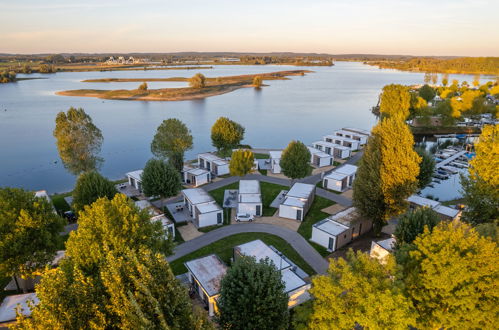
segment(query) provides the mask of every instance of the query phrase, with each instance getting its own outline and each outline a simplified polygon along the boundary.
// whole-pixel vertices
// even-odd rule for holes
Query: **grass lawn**
[[[295,263],[306,272],[310,275],[316,274],[313,270],[305,261],[294,249],[291,245],[281,238],[277,236],[265,233],[241,233],[227,237],[201,248],[200,249],[174,261],[170,263],[173,273],[177,275],[187,272],[187,270],[184,265],[184,262],[208,255],[215,254],[219,256],[226,264],[230,264],[230,260],[233,255],[233,247],[253,240],[260,239],[267,244],[275,247],[287,257]]]
[[[259,153],[253,153],[254,157],[254,159],[269,159],[270,157],[270,155],[269,154]]]
[[[260,174],[265,175],[266,177],[268,170],[264,169],[259,169],[258,172],[259,170]]]
[[[304,221],[299,226],[298,233],[308,240],[312,237],[312,226],[319,221],[328,218],[329,214],[321,211],[321,210],[336,203],[334,202],[319,196],[315,196],[313,203],[306,216]],[[314,243],[309,241],[314,248],[323,256],[329,255],[326,249]]]
[[[64,199],[65,197],[70,196],[71,196],[71,192],[68,193],[51,195],[51,199],[53,204],[57,212],[62,215],[65,212],[70,210],[70,206],[69,205]]]
[[[465,203],[465,199],[463,198],[458,198],[453,200],[441,202],[442,205],[448,206],[452,205],[463,204]]]
[[[290,188],[286,186],[283,186],[266,182],[260,182],[261,192],[262,196],[263,212],[262,210],[263,216],[272,216],[276,212],[275,208],[270,207],[270,205],[282,189],[283,190],[289,190]]]

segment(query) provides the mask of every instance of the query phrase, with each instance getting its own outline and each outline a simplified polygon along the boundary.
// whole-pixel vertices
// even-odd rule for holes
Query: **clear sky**
[[[273,51],[320,52],[335,54],[358,53],[385,54],[482,56],[499,56],[499,0],[343,0],[255,0],[251,1],[231,0],[147,0],[141,1],[117,0],[0,0],[0,53],[115,52],[237,51],[242,52],[269,52]]]

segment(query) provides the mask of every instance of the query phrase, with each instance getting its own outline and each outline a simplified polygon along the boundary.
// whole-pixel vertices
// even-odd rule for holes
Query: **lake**
[[[253,147],[284,148],[293,138],[309,144],[336,129],[347,126],[370,130],[376,121],[369,109],[376,104],[382,87],[389,83],[406,84],[423,83],[424,74],[381,69],[356,62],[338,62],[332,67],[258,66],[240,66],[236,65],[216,66],[212,69],[93,72],[73,72],[44,75],[34,74],[26,77],[44,77],[49,79],[28,80],[0,85],[0,186],[9,186],[35,190],[45,189],[51,193],[69,191],[74,185],[75,177],[67,172],[61,164],[52,132],[55,126],[56,113],[72,107],[83,107],[103,133],[104,139],[101,155],[105,160],[100,172],[111,179],[123,178],[126,172],[142,168],[147,160],[152,157],[150,143],[160,122],[168,118],[179,118],[189,127],[194,138],[194,148],[186,153],[186,159],[193,159],[197,153],[212,150],[209,130],[218,117],[225,116],[240,123],[246,128],[245,142]],[[292,77],[288,80],[265,82],[271,86],[260,89],[247,88],[201,100],[168,102],[150,101],[124,101],[54,95],[57,91],[88,88],[103,89],[134,89],[141,83],[84,83],[80,80],[103,78],[135,78],[190,77],[199,71],[208,77],[260,73],[296,69],[314,70],[309,75]],[[181,82],[150,82],[148,88],[181,87],[187,85]],[[450,79],[473,81],[471,75],[451,75]]]

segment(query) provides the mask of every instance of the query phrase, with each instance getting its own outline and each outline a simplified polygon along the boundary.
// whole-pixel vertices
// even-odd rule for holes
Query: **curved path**
[[[222,227],[218,229],[211,231],[196,238],[181,244],[176,247],[173,255],[166,258],[169,262],[173,261],[221,239],[235,234],[251,232],[261,232],[275,235],[280,237],[290,244],[307,263],[319,274],[325,274],[328,268],[328,262],[298,233],[289,229],[268,224],[250,223],[241,223]]]

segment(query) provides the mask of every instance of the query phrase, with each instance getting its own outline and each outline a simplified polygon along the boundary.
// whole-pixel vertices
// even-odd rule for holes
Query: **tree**
[[[396,267],[392,257],[388,257],[386,266],[359,250],[356,254],[350,249],[347,254],[347,259],[340,258],[336,260],[331,257],[328,274],[314,277],[312,281],[312,288],[310,292],[314,297],[308,328],[313,329],[353,329],[359,327],[367,329],[406,329],[415,324],[415,318],[411,301],[404,296],[402,288],[395,281]]]
[[[443,86],[447,86],[449,81],[449,75],[447,73],[443,73],[445,74],[442,74],[442,84]]]
[[[232,154],[229,166],[230,174],[233,176],[243,176],[251,172],[254,165],[254,156],[252,151],[244,149],[240,149],[238,150],[234,150]]]
[[[141,91],[146,91],[148,90],[148,86],[146,82],[144,82],[140,85],[139,85],[138,89]]]
[[[391,116],[389,117],[397,116],[398,118],[405,119],[409,116],[410,101],[411,97],[407,87],[402,85],[392,84],[383,87],[383,91],[381,95],[380,108],[380,113],[384,116]]]
[[[39,67],[39,73],[53,73],[57,70],[56,69],[53,65],[44,64],[41,64]]]
[[[198,88],[196,89],[204,88],[206,79],[204,75],[200,73],[198,73],[189,79],[189,86],[192,88]]]
[[[253,79],[253,84],[255,87],[256,88],[261,88],[263,81],[262,82],[262,77],[260,76],[255,76]]]
[[[415,240],[417,236],[423,233],[426,227],[430,231],[438,224],[440,220],[437,213],[430,208],[423,207],[425,208],[418,208],[414,210],[408,212],[400,217],[394,233],[398,245],[407,244],[411,244]]]
[[[211,133],[212,145],[220,151],[225,152],[231,149],[238,147],[240,143],[244,138],[245,131],[244,127],[237,123],[231,120],[226,117],[220,117],[214,124],[211,129]]]
[[[183,166],[184,153],[188,150],[192,149],[193,143],[193,138],[190,131],[184,123],[178,119],[174,118],[169,118],[171,119],[164,120],[157,129],[156,133],[151,144],[151,151],[156,157],[165,159],[168,158],[170,162],[179,172],[182,170]]]
[[[62,242],[60,234],[66,222],[55,213],[53,207],[45,198],[35,197],[35,193],[15,188],[0,188],[0,273],[4,276],[11,276],[32,277],[42,270],[54,257]]]
[[[280,164],[283,174],[292,179],[296,179],[305,177],[310,175],[311,171],[310,162],[311,156],[310,152],[306,146],[302,142],[293,140],[288,145],[284,150],[281,157]]]
[[[416,250],[410,252],[410,259],[404,267],[410,267],[409,274],[405,279],[407,292],[419,315],[417,328],[459,328],[468,329],[473,328],[492,329],[499,321],[497,310],[497,302],[499,298],[499,293],[497,289],[499,256],[497,252],[497,245],[489,239],[482,237],[468,225],[458,221],[441,223],[431,231],[427,230],[414,241]]]
[[[81,174],[78,178],[72,194],[73,200],[72,207],[77,211],[83,210],[84,206],[91,204],[101,197],[108,197],[106,198],[111,199],[118,193],[113,183],[95,171],[88,171]]]
[[[426,100],[428,102],[429,102],[435,98],[436,92],[433,88],[426,84],[420,88],[419,91],[419,96]]]
[[[422,160],[419,164],[419,174],[417,177],[418,183],[418,187],[422,189],[430,183],[431,183],[433,174],[435,169],[435,161],[432,155],[427,151],[423,148],[415,148],[415,150]]]
[[[363,216],[373,219],[375,233],[379,234],[382,226],[390,217],[403,213],[407,207],[406,199],[417,189],[417,177],[419,173],[419,163],[421,159],[413,149],[414,139],[407,125],[398,118],[389,117],[382,120],[373,130],[360,163],[353,186],[353,202]]]
[[[480,83],[480,76],[481,75],[477,74],[473,76],[475,77],[474,78],[472,83],[474,87],[479,87]]]
[[[288,310],[288,295],[284,292],[285,287],[281,277],[282,275],[268,259],[262,260],[258,263],[253,257],[239,257],[235,262],[222,279],[220,287],[220,296],[218,301],[219,311],[219,315],[218,320],[222,328],[239,329],[287,329],[289,313]]]
[[[76,175],[86,171],[98,169],[103,160],[97,155],[100,151],[103,140],[101,132],[93,123],[91,118],[82,108],[76,109],[72,107],[66,112],[59,112],[56,118],[56,126],[53,132],[54,137],[56,138],[59,155],[65,166],[70,172]]]
[[[469,177],[461,176],[461,183],[463,190],[463,196],[465,200],[466,207],[463,213],[463,221],[474,224],[493,222],[499,218],[499,179],[497,173],[497,168],[499,168],[499,160],[497,156],[499,148],[499,125],[485,125],[475,147],[476,155],[474,159],[470,161],[469,173]]]
[[[145,166],[141,177],[142,181],[142,187],[143,191],[146,196],[160,196],[163,198],[171,197],[177,195],[181,188],[181,179],[178,171],[171,165],[162,160],[154,159],[150,159]]]

